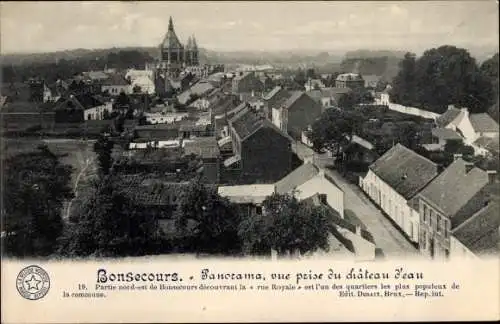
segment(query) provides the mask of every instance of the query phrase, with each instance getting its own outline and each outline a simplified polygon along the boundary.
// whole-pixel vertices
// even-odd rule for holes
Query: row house
[[[489,203],[492,193],[498,195],[498,187],[495,181],[494,173],[488,172],[476,167],[457,156],[456,160],[418,194],[417,198],[419,210],[420,224],[419,248],[422,253],[432,258],[448,258],[452,253],[452,248],[458,249],[457,242],[453,243],[452,237],[456,231],[460,232],[460,226],[466,222]]]
[[[232,93],[241,95],[246,94],[253,94],[254,96],[258,96],[264,92],[264,85],[259,78],[255,76],[255,73],[251,72],[240,72],[232,79]]]
[[[273,107],[275,107],[277,103],[281,102],[284,98],[288,98],[290,95],[289,91],[280,86],[276,86],[276,87],[271,90],[271,91],[264,95],[263,94],[264,111],[266,115],[266,117],[270,120],[272,120],[272,111]]]
[[[321,105],[304,92],[300,91],[292,92],[288,98],[284,98],[272,108],[272,123],[284,132],[290,134],[293,139],[297,140],[301,140],[302,132],[308,129],[309,126],[313,124],[313,122],[319,118],[322,113],[322,109]]]
[[[111,102],[105,102],[95,96],[88,94],[79,94],[77,95],[71,95],[67,98],[61,98],[56,102],[55,113],[56,122],[80,122],[88,120],[101,120],[105,119],[107,115],[111,114],[112,110],[112,106]]]
[[[392,220],[408,238],[412,243],[419,244],[419,233],[420,219],[418,209],[413,200],[420,191],[433,179],[438,175],[438,166],[431,161],[398,143],[373,163],[369,166],[369,170],[365,177],[360,179],[360,185],[365,193],[367,193],[371,198]]]
[[[292,157],[291,138],[276,127],[268,120],[249,109],[244,109],[228,121],[228,126],[229,136],[232,148],[232,156],[224,161],[224,167],[234,170],[235,176],[232,180],[236,181],[241,184],[258,182],[263,183],[273,182],[280,179],[290,172],[292,164]]]

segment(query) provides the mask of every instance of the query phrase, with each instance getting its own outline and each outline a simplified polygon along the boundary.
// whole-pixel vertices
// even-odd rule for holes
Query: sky
[[[5,54],[10,53],[46,52],[59,50],[81,48],[104,48],[128,46],[158,46],[167,30],[169,16],[173,17],[176,34],[184,44],[190,35],[195,34],[199,46],[207,49],[220,51],[249,50],[294,50],[298,49],[336,51],[363,49],[380,49],[401,50],[418,52],[431,47],[448,44],[464,47],[498,47],[498,2],[494,0],[478,0],[474,1],[425,1],[421,2],[389,1],[374,1],[330,2],[326,1],[298,2],[166,2],[143,1],[123,2],[0,2],[0,51]]]

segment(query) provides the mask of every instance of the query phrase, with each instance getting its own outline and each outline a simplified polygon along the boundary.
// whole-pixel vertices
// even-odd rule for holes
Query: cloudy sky
[[[183,43],[190,34],[195,34],[200,46],[214,50],[275,50],[308,49],[336,51],[360,49],[397,49],[419,51],[436,45],[451,44],[466,47],[498,47],[498,5],[496,0],[466,1],[385,2],[381,1],[371,2],[233,2],[126,2],[1,2],[1,53],[24,52],[39,52],[79,48],[106,48],[116,46],[155,46],[159,44],[167,28],[169,15],[173,17],[176,32]]]

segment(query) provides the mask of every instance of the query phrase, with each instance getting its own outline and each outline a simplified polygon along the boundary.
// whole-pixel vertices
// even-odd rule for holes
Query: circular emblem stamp
[[[21,270],[17,277],[16,283],[17,289],[21,296],[29,300],[37,300],[43,298],[47,293],[50,287],[50,279],[48,274],[45,270],[38,266],[33,265],[25,268]]]

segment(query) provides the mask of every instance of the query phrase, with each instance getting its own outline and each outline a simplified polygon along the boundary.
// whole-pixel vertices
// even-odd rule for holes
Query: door
[[[434,258],[434,239],[432,236],[430,239],[430,247],[429,245],[430,250],[430,254],[431,258]]]

